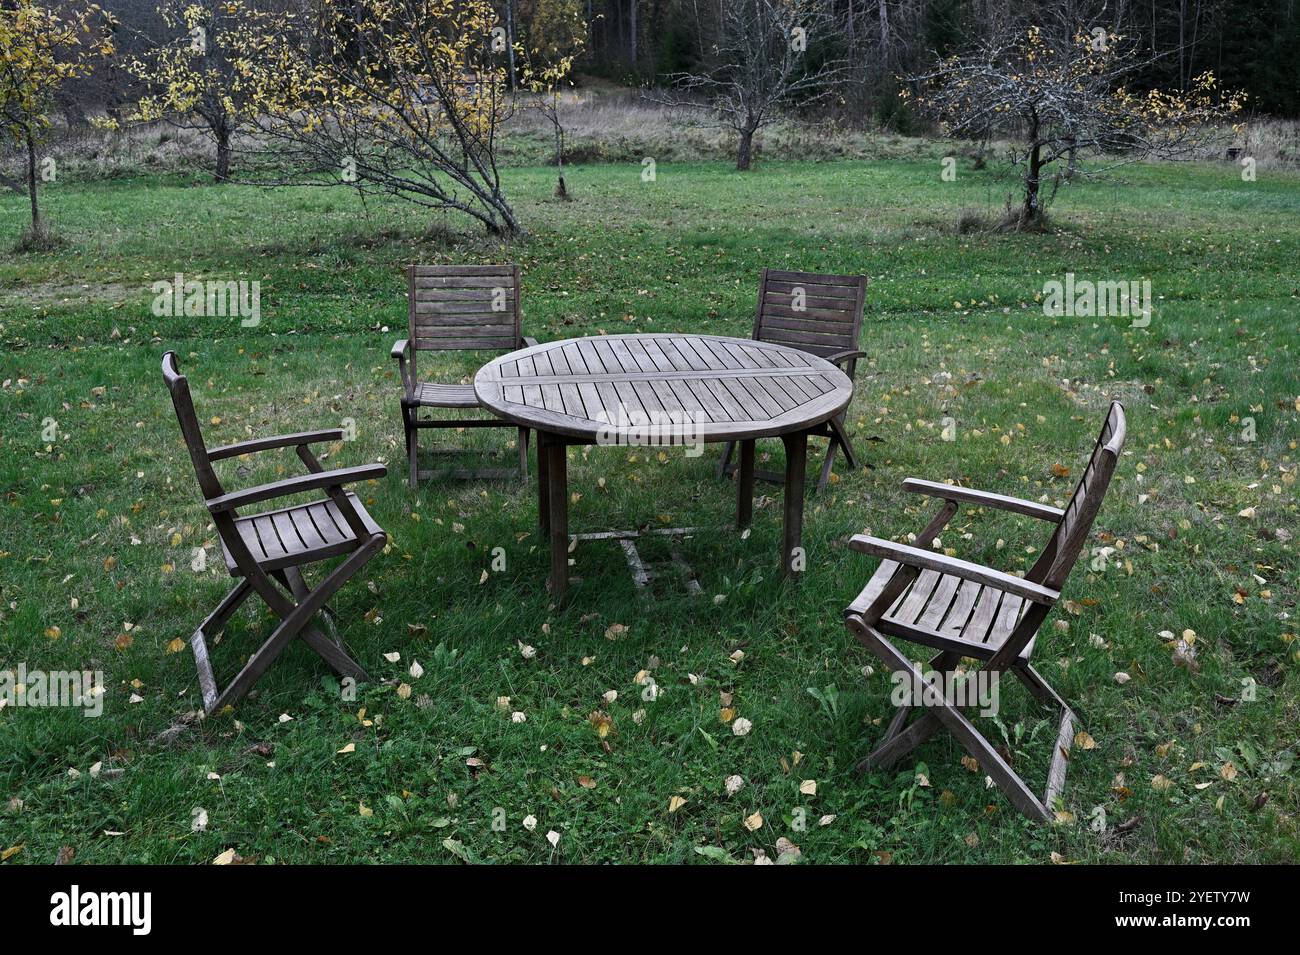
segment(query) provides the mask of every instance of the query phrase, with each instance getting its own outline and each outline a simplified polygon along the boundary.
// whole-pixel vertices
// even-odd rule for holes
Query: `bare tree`
[[[528,106],[538,112],[552,129],[557,179],[554,195],[562,200],[571,198],[564,176],[565,146],[565,128],[561,111],[565,86],[573,86],[569,80],[574,60],[583,50],[585,43],[585,26],[577,7],[569,0],[556,0],[552,5],[548,39],[536,38],[547,48],[524,51],[523,78],[525,88],[534,94]]]
[[[1022,179],[1022,203],[1013,225],[1032,226],[1044,212],[1041,188],[1052,164],[1065,160],[1073,174],[1079,156],[1105,156],[1101,169],[1155,155],[1167,159],[1189,158],[1197,142],[1242,107],[1240,95],[1220,93],[1212,73],[1193,78],[1186,92],[1131,93],[1125,83],[1148,63],[1133,44],[1098,19],[1087,18],[1072,4],[1063,4],[1046,24],[1001,29],[966,53],[946,58],[928,72],[908,77],[917,90],[902,92],[939,121],[950,136],[977,139],[997,130],[1016,139],[1007,157]]]
[[[795,103],[810,104],[832,94],[834,81],[846,70],[847,62],[841,59],[813,60],[809,55],[809,44],[821,44],[834,36],[837,25],[833,7],[828,0],[727,0],[714,27],[717,35],[700,43],[709,53],[699,71],[673,74],[668,78],[673,87],[666,92],[650,94],[648,98],[666,105],[693,107],[713,114],[717,124],[737,132],[736,168],[743,171],[752,168],[754,134],[777,118],[782,107]]]

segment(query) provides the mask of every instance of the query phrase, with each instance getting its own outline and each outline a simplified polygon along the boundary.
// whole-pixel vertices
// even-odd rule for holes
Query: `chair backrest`
[[[788,346],[823,357],[857,349],[862,324],[867,277],[823,274],[764,269],[761,276],[757,310],[753,335],[754,339]]]
[[[513,350],[521,345],[520,268],[516,265],[479,265],[415,266],[408,267],[409,338],[414,366],[416,353],[421,350]]]
[[[190,395],[187,378],[180,373],[175,352],[168,351],[162,358],[162,371],[199,484],[205,499],[209,500],[220,496],[225,493],[212,466]]]
[[[1113,401],[1085,470],[1065,508],[1065,513],[1047,546],[1026,577],[1057,590],[1061,589],[1086,541],[1094,519],[1100,508],[1113,474],[1126,434],[1126,420],[1123,406],[1117,401]]]

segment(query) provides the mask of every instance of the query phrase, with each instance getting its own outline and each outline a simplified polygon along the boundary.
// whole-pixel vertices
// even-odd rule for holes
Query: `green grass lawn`
[[[81,862],[209,862],[228,849],[253,861],[748,862],[787,838],[814,862],[1293,862],[1298,846],[1296,581],[1300,178],[1266,173],[1244,184],[1235,165],[1128,167],[1119,179],[1063,188],[1048,235],[959,234],[959,209],[1000,210],[1010,183],[966,168],[949,184],[929,162],[768,163],[749,175],[716,164],[660,165],[651,184],[634,164],[571,169],[572,203],[551,199],[553,169],[511,170],[506,183],[531,236],[504,249],[466,232],[462,221],[340,191],[210,187],[178,176],[53,186],[45,201],[63,250],[0,258],[0,668],[103,670],[105,713],[9,707],[0,712],[0,848],[12,862],[49,862],[67,845]],[[584,542],[573,554],[578,581],[560,608],[548,600],[534,489],[515,484],[431,483],[407,490],[392,342],[405,334],[404,263],[519,261],[527,332],[542,339],[650,330],[748,335],[761,266],[871,276],[851,432],[874,469],[848,473],[807,504],[808,574],[798,586],[775,578],[781,493],[762,484],[751,536],[732,533],[733,488],[714,479],[715,446],[702,459],[610,447],[572,450],[570,530],[702,526],[681,548],[705,594],[666,582],[643,602],[615,544]],[[876,565],[845,545],[856,531],[899,539],[922,528],[934,505],[900,493],[905,476],[945,479],[1060,505],[1071,490],[1111,397],[1128,407],[1129,441],[1089,545],[1115,549],[1100,571],[1081,560],[1035,651],[1037,667],[1076,708],[1096,748],[1075,748],[1058,825],[1032,826],[941,736],[891,773],[853,774],[891,716],[889,674],[844,630],[840,615]],[[195,723],[198,683],[185,639],[230,586],[158,369],[164,350],[178,351],[210,443],[355,422],[356,439],[328,448],[327,467],[387,461],[389,478],[357,490],[392,542],[334,602],[348,646],[378,679],[349,701],[309,649],[293,646],[235,711]],[[1151,280],[1157,305],[1148,328],[1121,318],[1046,318],[1035,297],[1067,272],[1098,280]],[[262,321],[154,317],[150,285],[179,271],[188,278],[260,280]],[[1043,525],[964,507],[942,538],[956,555],[1023,573],[1046,540]],[[984,726],[1041,792],[1056,723],[1015,687],[1004,687],[1000,724]],[[226,680],[269,631],[268,616],[246,609],[213,654]],[[228,487],[295,471],[291,451],[224,469]],[[1195,631],[1195,668],[1177,666],[1162,632]],[[25,202],[12,194],[0,206],[6,248],[24,226]],[[512,430],[452,435],[470,446],[506,453]],[[721,714],[725,700],[753,729],[737,736]],[[447,361],[435,371],[449,381],[473,370]],[[660,694],[647,701],[639,672],[650,671]],[[666,558],[666,544],[646,542],[646,558]]]

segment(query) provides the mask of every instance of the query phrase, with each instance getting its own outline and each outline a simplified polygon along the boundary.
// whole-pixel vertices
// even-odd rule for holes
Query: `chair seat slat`
[[[947,614],[961,580],[953,575],[943,575],[933,592],[923,611],[916,621],[917,626],[927,629],[936,630],[943,619]]]

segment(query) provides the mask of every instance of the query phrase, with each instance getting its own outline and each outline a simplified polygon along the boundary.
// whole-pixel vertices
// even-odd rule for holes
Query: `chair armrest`
[[[208,453],[209,459],[218,460],[271,449],[293,446],[303,447],[310,444],[344,439],[344,432],[340,429],[327,429],[318,431],[297,433],[253,439],[211,449]]]
[[[409,339],[402,339],[395,342],[391,350],[391,355],[398,363],[400,376],[406,396],[410,397],[414,391],[414,386],[407,368],[406,357],[410,344]]]
[[[892,560],[904,565],[951,575],[1000,590],[1040,604],[1051,606],[1059,597],[1059,592],[1024,579],[997,570],[942,554],[863,535],[855,535],[849,542],[853,550]]]
[[[521,340],[525,347],[530,347],[537,346],[539,343],[535,337],[529,336],[521,336]]]
[[[859,350],[847,350],[838,352],[826,357],[826,360],[838,366],[850,360],[869,357],[866,352]]]
[[[1058,508],[1014,497],[930,481],[908,478],[902,484],[904,490],[949,500],[987,506],[1059,524],[1065,512]]]
[[[226,494],[206,501],[209,511],[215,514],[263,501],[302,492],[324,488],[337,488],[352,483],[384,477],[388,473],[385,465],[371,464],[302,475]]]

